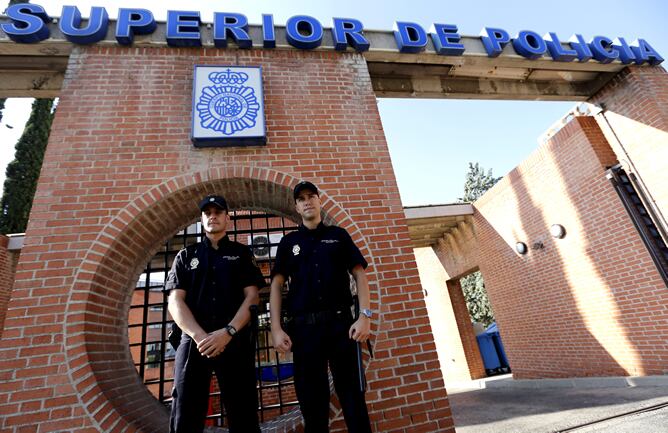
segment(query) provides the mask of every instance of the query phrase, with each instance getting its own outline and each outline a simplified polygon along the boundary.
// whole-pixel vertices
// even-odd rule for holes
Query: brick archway
[[[118,431],[135,428],[150,432],[164,432],[168,422],[168,414],[156,399],[150,394],[136,374],[128,347],[127,324],[132,289],[145,263],[166,240],[198,216],[197,202],[204,195],[215,192],[225,195],[232,209],[250,209],[265,210],[293,219],[297,219],[290,189],[300,179],[274,170],[237,166],[221,166],[205,172],[184,175],[170,179],[146,192],[127,205],[104,228],[92,243],[77,274],[67,307],[65,338],[66,357],[72,380],[82,405],[102,431]],[[370,258],[370,250],[359,229],[344,209],[323,191],[322,196],[324,221],[328,223],[340,225],[348,230],[366,256]],[[269,423],[282,430],[295,428],[301,420],[297,411],[292,411]],[[377,299],[379,295],[372,290],[372,298]],[[376,279],[371,272],[370,281]]]

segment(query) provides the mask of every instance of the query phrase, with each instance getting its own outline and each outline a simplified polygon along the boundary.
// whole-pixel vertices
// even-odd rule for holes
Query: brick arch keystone
[[[198,216],[197,203],[205,194],[220,193],[226,197],[231,209],[250,209],[268,211],[297,221],[291,189],[300,180],[294,176],[271,169],[246,166],[218,166],[207,171],[182,175],[169,179],[140,195],[119,212],[101,231],[90,247],[76,276],[66,311],[65,348],[70,377],[76,389],[82,406],[100,431],[138,431],[163,433],[168,425],[168,412],[148,391],[136,373],[129,349],[127,330],[132,291],[145,264],[168,239]],[[368,258],[372,256],[366,240],[349,214],[332,198],[321,192],[324,222],[346,228]],[[291,411],[265,424],[272,431],[292,431],[301,421],[298,411]],[[373,289],[375,277],[372,271],[368,276]],[[371,294],[373,301],[379,297],[376,288]]]

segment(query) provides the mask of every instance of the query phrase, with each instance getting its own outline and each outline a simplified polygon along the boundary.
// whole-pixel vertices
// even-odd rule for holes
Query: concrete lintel
[[[371,44],[370,50],[362,54],[369,64],[375,90],[378,97],[395,97],[538,100],[585,100],[625,66],[617,60],[606,65],[593,60],[586,62],[557,62],[546,56],[536,60],[529,60],[517,54],[511,44],[507,44],[502,53],[496,58],[489,58],[478,36],[462,36],[461,41],[466,48],[462,56],[445,56],[437,54],[430,39],[423,53],[405,54],[398,51],[393,32],[389,30],[365,30],[365,35]],[[22,44],[11,41],[4,32],[0,32],[0,59],[11,57],[12,68],[7,68],[0,65],[0,69],[11,69],[18,75],[20,71],[45,68],[49,66],[28,57],[67,57],[77,45],[67,41],[55,21],[49,23],[50,39],[34,44]],[[165,23],[160,23],[151,35],[136,35],[133,47],[166,47]],[[1,96],[56,96],[54,89],[26,90],[23,85],[16,88],[0,86],[3,90]],[[284,26],[276,26],[276,50],[301,51],[288,44]],[[106,37],[95,45],[120,47],[114,36],[116,22],[110,19]],[[213,28],[206,22],[199,27],[203,47],[213,47]],[[262,49],[262,26],[250,25],[248,31],[255,49]],[[325,30],[322,45],[314,51],[333,51],[334,47],[331,32]],[[235,42],[229,41],[229,49],[235,50],[239,49]],[[6,17],[0,17],[0,23],[9,21]],[[51,64],[56,68],[61,68],[61,64]],[[350,47],[345,52],[354,53]]]
[[[548,100],[581,101],[587,100],[590,96],[591,88],[585,83],[548,82],[509,80],[482,78],[466,78],[442,77],[440,89],[435,87],[434,78],[372,76],[372,85],[377,96],[384,97],[390,97],[407,98],[412,97],[427,98],[490,99],[521,100]]]
[[[371,49],[363,54],[368,61],[375,62],[468,65],[488,64],[503,67],[512,67],[578,71],[617,72],[624,67],[618,60],[608,64],[602,64],[596,61],[581,62],[556,62],[547,56],[536,60],[529,60],[516,53],[512,44],[507,44],[502,53],[496,58],[489,58],[479,36],[461,36],[461,42],[466,49],[462,56],[445,56],[437,54],[430,39],[424,51],[417,54],[405,54],[398,51],[393,31],[389,30],[372,30],[368,29],[363,32],[371,44]],[[0,54],[53,55],[53,49],[62,54],[68,53],[74,45],[69,43],[61,32],[56,22],[49,23],[50,38],[37,44],[20,44],[10,41],[5,32],[0,32]],[[165,22],[160,22],[152,34],[135,36],[134,46],[167,46],[165,35]],[[199,27],[203,46],[213,47],[213,28],[204,16],[204,23]],[[285,26],[275,26],[276,42],[277,49],[299,50],[291,46],[287,41]],[[253,48],[263,48],[262,27],[258,25],[250,25],[248,31],[253,43]],[[116,21],[110,19],[108,31],[104,39],[96,44],[105,45],[118,45],[114,37]],[[331,33],[328,28],[324,33],[322,43],[318,50],[334,50],[334,45]],[[229,48],[238,48],[234,42],[229,41]],[[0,23],[8,22],[7,17],[0,17]],[[350,47],[347,52],[354,52]]]
[[[404,210],[407,220],[421,218],[430,218],[447,217],[465,215],[473,215],[473,206],[468,203],[464,203],[460,204],[433,205],[421,206],[408,206],[404,208]]]

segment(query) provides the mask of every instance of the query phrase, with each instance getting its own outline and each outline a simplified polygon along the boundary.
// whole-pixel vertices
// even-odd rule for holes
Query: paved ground
[[[546,381],[514,381],[509,376],[486,381],[478,381],[458,387],[448,387],[457,433],[541,433],[566,431],[596,433],[608,432],[621,433],[668,433],[668,407],[599,422],[604,419],[668,403],[668,377],[646,378],[636,381],[623,378],[550,380]],[[569,430],[593,422],[590,426]]]

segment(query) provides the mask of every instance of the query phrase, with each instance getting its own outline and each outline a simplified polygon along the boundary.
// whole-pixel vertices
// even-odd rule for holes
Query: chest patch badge
[[[324,239],[320,241],[323,243],[330,244],[338,243],[339,241],[335,239]]]
[[[239,256],[223,256],[224,259],[232,261],[237,260],[241,257]]]
[[[299,255],[300,251],[300,246],[297,244],[293,246],[292,251],[293,255],[295,256]]]
[[[197,268],[199,264],[199,262],[198,258],[193,258],[190,263],[190,267],[192,271],[193,270]]]

